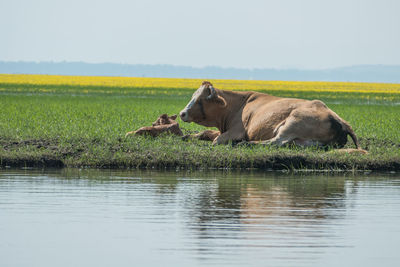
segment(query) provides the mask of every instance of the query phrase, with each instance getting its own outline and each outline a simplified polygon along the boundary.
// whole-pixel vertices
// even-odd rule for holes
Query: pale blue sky
[[[154,1],[115,0],[111,1],[59,0],[0,0],[0,61],[81,61],[94,63],[105,62],[137,64],[166,64],[196,66],[215,66],[249,68],[327,68],[363,64],[400,64],[400,1],[392,0],[286,0],[264,1],[248,0],[244,1],[206,0],[196,1],[182,0]]]

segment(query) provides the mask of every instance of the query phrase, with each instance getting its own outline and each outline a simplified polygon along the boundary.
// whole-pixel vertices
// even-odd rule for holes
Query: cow
[[[159,118],[151,125],[153,126],[143,127],[135,131],[133,131],[126,133],[125,137],[126,137],[133,134],[136,135],[149,135],[153,137],[159,136],[160,134],[164,133],[175,134],[173,135],[183,136],[183,134],[180,128],[179,129],[179,124],[175,121],[177,117],[177,115],[170,116],[170,118],[167,114],[163,114],[159,116]]]
[[[347,142],[348,134],[357,148],[352,150],[347,149],[348,152],[357,151],[367,153],[361,149],[356,136],[350,125],[329,108],[321,100],[309,100],[290,98],[283,98],[262,93],[249,91],[241,91],[237,92],[217,89],[208,81],[204,81],[194,93],[190,101],[180,113],[181,120],[188,123],[193,122],[208,127],[217,127],[220,133],[213,139],[213,144],[224,144],[243,141],[247,143],[282,146],[292,144],[306,147],[315,146],[342,148]]]

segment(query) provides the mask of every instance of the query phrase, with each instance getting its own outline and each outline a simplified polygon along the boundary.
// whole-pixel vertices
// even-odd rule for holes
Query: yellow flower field
[[[178,89],[183,88],[198,88],[203,80],[199,79],[161,78],[114,77],[94,76],[71,76],[49,75],[31,75],[9,74],[0,74],[0,84],[24,84],[47,85],[67,85],[121,87],[142,88],[174,88]],[[242,90],[293,91],[313,91],[336,92],[383,93],[400,94],[400,84],[378,83],[342,82],[308,82],[286,81],[267,81],[210,79],[216,88],[227,90]]]

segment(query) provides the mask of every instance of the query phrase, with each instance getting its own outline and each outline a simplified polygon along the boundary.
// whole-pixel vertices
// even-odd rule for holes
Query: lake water
[[[299,175],[253,172],[192,172],[110,171],[65,169],[52,171],[22,170],[0,170],[0,266],[97,266],[333,266],[400,266],[400,176],[392,175]]]

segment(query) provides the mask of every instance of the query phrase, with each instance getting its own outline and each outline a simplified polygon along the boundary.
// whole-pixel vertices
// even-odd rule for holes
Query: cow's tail
[[[351,153],[357,152],[358,153],[366,154],[368,153],[366,150],[362,149],[354,132],[351,126],[345,121],[339,118],[331,118],[332,127],[338,129],[336,130],[340,130],[337,128],[341,128],[341,133],[338,132],[340,137],[338,141],[340,146],[344,146],[347,141],[347,136],[348,134],[351,138],[356,148],[357,149],[339,149],[340,152]]]
[[[340,149],[340,151],[348,153],[355,153],[368,154],[368,152],[366,150],[362,149],[354,132],[352,128],[347,122],[342,120],[342,125],[345,127],[343,127],[346,133],[347,136],[348,134],[351,138],[353,142],[356,147],[356,149]]]
[[[356,147],[356,149],[361,149],[360,145],[359,144],[358,140],[353,130],[349,124],[345,122],[342,123],[344,124],[346,133],[350,136],[353,141],[353,142]]]

